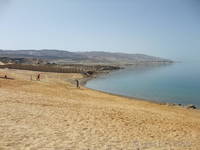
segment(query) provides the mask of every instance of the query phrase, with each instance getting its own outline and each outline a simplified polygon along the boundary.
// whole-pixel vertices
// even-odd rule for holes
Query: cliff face
[[[91,51],[93,52],[73,52],[58,50],[0,50],[0,58],[1,60],[3,56],[5,58],[19,59],[26,58],[26,61],[32,59],[41,59],[45,60],[49,62],[64,63],[105,63],[128,64],[146,62],[150,63],[151,62],[173,62],[170,60],[161,58],[142,54],[133,54],[119,53],[99,52]]]

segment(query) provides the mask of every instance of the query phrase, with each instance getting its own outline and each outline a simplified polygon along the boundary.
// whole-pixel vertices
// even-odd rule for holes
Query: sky
[[[0,49],[14,50],[19,49],[58,49],[72,51],[103,51],[114,52],[139,53],[168,58],[175,60],[200,60],[200,0],[0,0]]]

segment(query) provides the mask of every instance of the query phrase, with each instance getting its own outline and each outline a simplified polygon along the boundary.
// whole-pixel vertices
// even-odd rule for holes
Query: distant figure
[[[32,81],[33,79],[31,74],[30,80]]]
[[[3,76],[6,78],[4,79],[8,79],[7,75]]]
[[[40,74],[38,74],[37,77],[37,81],[40,81]]]
[[[80,80],[76,80],[76,87],[79,88],[80,88],[79,81]]]

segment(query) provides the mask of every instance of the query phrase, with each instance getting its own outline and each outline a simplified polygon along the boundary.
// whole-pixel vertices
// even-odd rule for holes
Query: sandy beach
[[[100,92],[82,87],[78,89],[71,83],[76,79],[80,79],[84,77],[80,74],[43,73],[41,73],[41,81],[36,81],[35,78],[38,72],[6,69],[0,69],[0,77],[3,77],[6,73],[11,79],[0,78],[0,149],[5,150],[9,149],[18,150],[36,150],[40,149],[45,150],[94,150],[155,150],[200,150],[200,110],[187,109],[182,107],[162,105],[151,102],[117,96]]]

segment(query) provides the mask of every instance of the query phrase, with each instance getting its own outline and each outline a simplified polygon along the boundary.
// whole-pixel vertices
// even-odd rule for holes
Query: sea
[[[133,65],[120,70],[111,72],[108,74],[103,75],[88,81],[86,84],[86,87],[97,90],[110,93],[136,98],[147,100],[160,102],[177,104],[186,105],[192,104],[200,108],[200,62],[178,62],[180,63],[164,64],[147,64]]]

